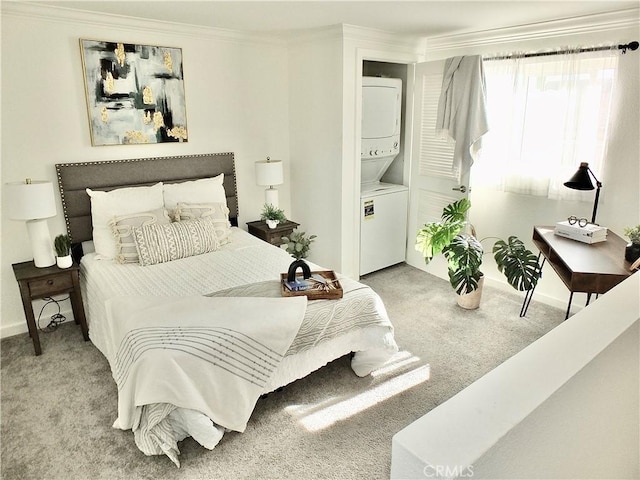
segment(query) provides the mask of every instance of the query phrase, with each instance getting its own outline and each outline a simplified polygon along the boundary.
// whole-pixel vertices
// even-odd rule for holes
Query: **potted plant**
[[[636,225],[635,227],[628,227],[623,230],[624,235],[630,240],[625,249],[625,260],[626,260],[632,263],[636,261],[640,256],[640,225]]]
[[[484,252],[481,241],[476,238],[475,229],[465,219],[472,202],[465,198],[446,206],[443,210],[441,221],[427,223],[418,231],[415,248],[422,253],[427,265],[436,254],[442,253],[447,261],[449,281],[458,295],[457,302],[462,307],[470,310],[479,306],[484,276],[480,269]],[[510,236],[506,242],[500,239],[495,242],[492,252],[500,272],[504,274],[509,284],[517,290],[524,291],[532,289],[540,276],[540,271],[536,256],[515,236]]]
[[[57,256],[56,260],[58,268],[69,268],[73,263],[71,255],[71,240],[68,234],[61,234],[56,236],[54,240],[54,247],[56,251]]]
[[[261,220],[267,221],[266,222],[271,229],[276,228],[279,222],[283,222],[287,220],[283,210],[276,207],[271,204],[264,204],[263,210],[261,214]]]
[[[307,236],[305,232],[296,229],[287,237],[282,237],[282,241],[286,244],[286,251],[295,258],[295,261],[290,264],[287,276],[287,280],[291,282],[295,281],[296,272],[298,268],[302,269],[304,279],[308,279],[311,275],[309,266],[304,260],[308,255],[311,243],[316,239],[316,235]]]

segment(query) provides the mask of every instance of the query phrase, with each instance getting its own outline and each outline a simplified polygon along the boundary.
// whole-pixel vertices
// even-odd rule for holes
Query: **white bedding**
[[[151,266],[142,267],[136,264],[117,264],[108,260],[97,260],[94,254],[84,255],[81,265],[81,281],[91,340],[106,357],[116,378],[115,362],[121,342],[119,328],[111,325],[106,305],[117,304],[119,297],[144,297],[185,297],[202,295],[231,298],[246,297],[279,297],[279,274],[286,271],[292,259],[284,250],[272,246],[237,228],[233,228],[230,243],[215,252]],[[369,287],[344,277],[340,277],[345,294],[342,300],[321,300],[308,302],[302,325],[285,356],[262,388],[263,393],[269,392],[307,375],[333,360],[353,351],[352,368],[358,376],[365,376],[383,364],[397,349],[393,336],[393,329],[380,299]],[[186,426],[177,420],[202,411],[193,405],[180,405],[177,413],[172,405],[180,402],[175,399],[171,401],[154,398],[155,405],[136,404],[136,415],[121,424],[117,420],[114,426],[121,428],[132,428],[132,420],[137,444],[147,454],[167,453],[178,464],[177,455],[167,452],[163,445],[170,441],[172,453],[178,452],[175,443],[189,434],[209,449],[215,447],[217,431],[201,442],[196,431],[202,424],[202,417]],[[144,322],[151,324],[160,320],[156,314],[150,317]],[[162,437],[161,433],[174,430],[175,434],[169,439]],[[311,265],[314,270],[321,267]]]

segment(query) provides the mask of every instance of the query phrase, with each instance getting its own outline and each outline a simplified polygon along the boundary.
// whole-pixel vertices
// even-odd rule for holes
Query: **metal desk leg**
[[[574,292],[571,292],[570,295],[567,309],[565,317],[565,321],[569,316],[570,314],[571,304]]]

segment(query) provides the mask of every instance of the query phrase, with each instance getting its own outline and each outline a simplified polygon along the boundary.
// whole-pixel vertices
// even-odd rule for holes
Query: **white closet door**
[[[445,60],[417,64],[415,69],[413,130],[412,137],[410,196],[407,262],[415,267],[424,268],[424,260],[421,254],[414,249],[415,239],[418,230],[425,222],[439,221],[443,207],[468,195],[469,181],[469,170],[460,172],[460,183],[458,179],[458,172],[453,171],[454,140],[444,139],[435,133],[438,104],[441,90]]]

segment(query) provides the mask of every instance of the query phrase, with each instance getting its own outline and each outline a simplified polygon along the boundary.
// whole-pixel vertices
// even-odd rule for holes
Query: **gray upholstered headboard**
[[[234,158],[233,153],[216,153],[167,157],[56,164],[57,177],[62,200],[62,205],[68,232],[74,244],[92,239],[91,207],[90,198],[85,189],[108,191],[118,188],[137,186],[152,185],[159,182],[174,183],[212,177],[224,172],[224,186],[230,211],[230,222],[237,227],[238,205]]]

